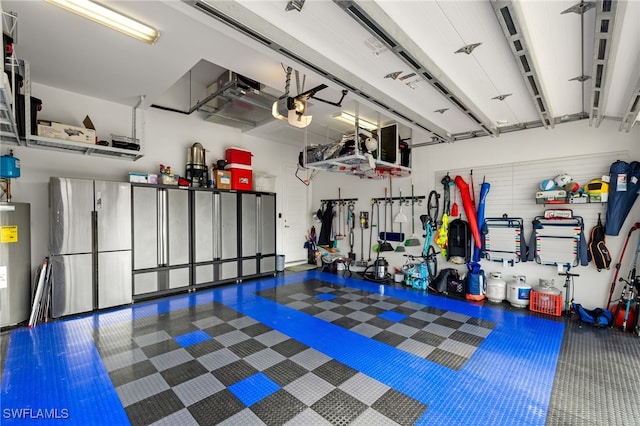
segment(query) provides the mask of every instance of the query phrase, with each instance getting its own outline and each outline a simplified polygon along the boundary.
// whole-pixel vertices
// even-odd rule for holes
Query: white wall
[[[135,162],[124,160],[81,155],[68,152],[22,147],[2,147],[3,155],[8,148],[14,149],[14,155],[21,160],[21,177],[12,181],[13,202],[27,202],[31,204],[32,258],[33,269],[42,262],[48,251],[48,183],[51,176],[127,181],[129,172],[159,173],[159,164],[171,165],[174,172],[183,176],[189,147],[195,142],[200,142],[205,147],[208,164],[224,157],[226,148],[232,146],[250,150],[253,154],[253,173],[267,173],[276,176],[276,192],[281,192],[283,163],[296,163],[298,151],[290,146],[246,135],[236,129],[207,122],[196,114],[190,116],[149,108],[143,113],[146,121],[143,158]],[[131,136],[132,108],[37,84],[33,84],[32,95],[43,100],[44,108],[39,114],[38,119],[49,119],[79,126],[87,113],[91,117],[100,139],[110,140],[110,133]],[[277,248],[280,253],[282,231],[279,222]],[[278,211],[280,211],[280,197],[278,197]]]
[[[402,189],[403,195],[409,195],[413,181],[416,195],[427,195],[433,188],[442,193],[441,176],[435,176],[436,171],[451,169],[470,169],[501,164],[508,164],[566,157],[569,170],[572,156],[627,151],[629,160],[640,160],[640,128],[634,127],[630,133],[618,132],[619,122],[604,121],[599,128],[590,127],[587,120],[555,126],[554,130],[541,128],[504,134],[496,138],[487,137],[414,149],[412,155],[413,173],[411,177],[394,179],[392,183],[395,197]],[[313,182],[313,209],[320,208],[320,200],[338,198],[337,188],[341,186],[342,198],[358,198],[356,212],[363,210],[370,211],[370,197],[384,197],[384,187],[389,187],[389,180],[370,181],[322,171]],[[588,307],[605,306],[615,270],[597,272],[593,265],[576,267],[570,271],[581,275],[575,279],[574,299]],[[482,261],[483,268],[486,272],[501,271],[504,277],[510,277],[515,274],[527,276],[528,284],[537,285],[540,278],[555,280],[555,286],[563,290],[564,278],[559,276],[556,268],[529,262],[503,268],[501,263]],[[636,203],[623,226],[619,236],[609,236],[606,241],[614,263],[618,261],[626,236],[632,224],[640,219],[640,203]],[[543,214],[545,206],[535,204],[534,192],[528,204],[514,207],[514,215],[525,218],[525,233],[528,240],[531,230],[530,217]],[[575,214],[585,216],[585,233],[589,231],[597,219],[597,214],[591,214],[590,206],[570,205]],[[627,277],[639,232],[632,237],[620,271],[620,277]],[[400,267],[405,261],[401,253],[385,252],[383,256],[389,261],[391,266]],[[422,232],[418,216],[427,212],[425,206],[416,206],[416,230]],[[360,259],[360,230],[356,228],[356,253]],[[340,252],[348,252],[348,243],[344,240],[339,242]],[[365,235],[365,261],[368,257],[368,231]],[[421,247],[407,248],[407,253],[418,254]],[[442,259],[438,267],[456,267]],[[482,178],[474,174],[475,184],[479,185]],[[409,224],[402,230],[407,234],[411,233]],[[613,298],[618,296],[622,287],[618,286]],[[491,203],[491,192],[486,202]],[[393,231],[399,231],[397,223]],[[395,205],[394,215],[399,211]],[[403,211],[410,216],[410,210]],[[319,232],[320,224],[316,223]],[[457,267],[462,271],[466,268]]]
[[[196,141],[201,142],[207,150],[207,162],[224,157],[225,147],[234,146],[252,151],[254,172],[276,175],[276,192],[282,193],[283,164],[295,164],[298,148],[246,135],[235,129],[206,122],[196,115],[188,116],[150,108],[145,111],[145,157],[135,162],[23,147],[13,147],[16,157],[21,160],[21,178],[13,181],[13,201],[32,203],[32,264],[34,269],[47,254],[48,238],[48,181],[50,176],[127,180],[129,171],[157,173],[160,163],[169,164],[179,174],[183,173],[188,147]],[[553,129],[534,129],[506,134],[496,138],[482,138],[414,149],[412,156],[413,172],[412,177],[395,179],[392,183],[394,195],[410,195],[413,182],[416,195],[427,195],[432,188],[441,191],[440,177],[434,174],[437,170],[469,168],[589,154],[627,151],[630,159],[640,159],[640,128],[636,127],[629,133],[618,132],[618,122],[605,121],[599,128],[589,127],[587,120],[557,126]],[[38,117],[79,125],[87,114],[93,119],[99,139],[108,139],[110,133],[130,135],[132,110],[128,107],[41,85],[33,84],[33,95],[44,100],[44,108]],[[343,198],[358,198],[355,210],[371,212],[371,197],[384,197],[384,188],[389,186],[389,180],[367,180],[335,173],[320,172],[312,182],[313,199],[308,220],[320,231],[320,224],[311,222],[311,213],[320,207],[319,200],[338,198],[338,187]],[[576,268],[575,299],[587,307],[604,306],[615,270],[597,272],[592,266]],[[561,289],[563,282],[553,267],[526,263],[503,269],[500,263],[482,261],[487,272],[501,270],[505,276],[526,275],[529,283],[537,284],[539,278],[554,278],[557,287]],[[632,223],[640,219],[640,208],[636,203],[619,236],[606,238],[613,260],[617,262],[626,235]],[[622,278],[628,274],[638,232],[632,239],[620,271]],[[542,213],[544,207],[536,206],[532,195],[531,204],[523,205],[521,216],[526,218]],[[401,253],[383,253],[393,267],[400,267],[405,262]],[[421,235],[422,231],[418,216],[427,212],[424,206],[415,206],[415,233]],[[360,228],[356,225],[354,250],[360,260]],[[364,233],[364,260],[369,258],[369,229]],[[283,224],[278,220],[278,252],[282,246]],[[340,252],[349,252],[348,238],[339,242]],[[407,253],[418,254],[422,247],[408,247]],[[410,222],[402,229],[408,237],[411,233]],[[454,267],[441,260],[440,267]],[[410,217],[411,209],[405,208],[405,213]],[[589,230],[594,219],[586,223]],[[281,211],[281,196],[277,208]],[[578,205],[572,207],[580,214]],[[393,215],[399,211],[395,205]],[[400,231],[396,223],[394,231]]]

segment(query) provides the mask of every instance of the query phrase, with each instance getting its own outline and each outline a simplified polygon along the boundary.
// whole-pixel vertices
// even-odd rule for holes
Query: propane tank
[[[507,290],[507,299],[513,307],[524,308],[529,306],[530,300],[530,296],[531,286],[526,283],[526,276],[514,276],[512,281],[509,284]]]
[[[495,303],[500,303],[506,299],[507,293],[507,286],[506,281],[502,279],[502,273],[498,272],[493,272],[489,274],[489,278],[487,281],[487,285],[486,296],[489,301]]]

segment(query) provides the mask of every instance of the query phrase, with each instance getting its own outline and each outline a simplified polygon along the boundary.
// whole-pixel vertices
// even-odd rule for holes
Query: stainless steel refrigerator
[[[52,314],[53,318],[132,303],[131,267],[131,188],[129,183],[62,178],[50,178],[50,247],[52,270]]]
[[[13,326],[28,320],[30,311],[31,297],[31,267],[30,234],[30,205],[26,203],[10,203],[0,202],[0,327]]]

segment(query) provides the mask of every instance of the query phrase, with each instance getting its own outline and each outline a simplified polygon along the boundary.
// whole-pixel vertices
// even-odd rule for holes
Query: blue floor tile
[[[274,382],[262,373],[257,373],[241,381],[230,386],[228,389],[246,405],[249,407],[265,398],[280,389],[280,386]]]
[[[201,330],[200,330],[174,337],[175,341],[183,347],[186,347],[200,343],[207,340],[211,338],[207,333]]]

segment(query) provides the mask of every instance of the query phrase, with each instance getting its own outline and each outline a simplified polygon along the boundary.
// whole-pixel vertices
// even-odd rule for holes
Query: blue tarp
[[[629,163],[617,159],[610,167],[610,173],[609,192],[607,206],[605,229],[605,235],[617,236],[637,197],[640,189],[640,162],[636,161]]]

